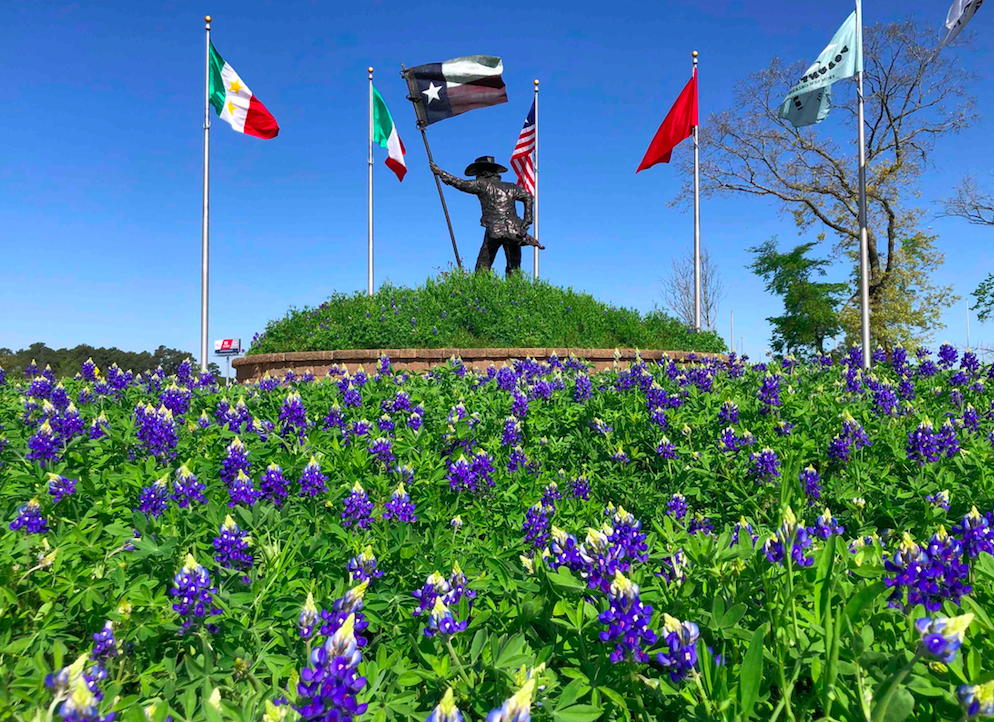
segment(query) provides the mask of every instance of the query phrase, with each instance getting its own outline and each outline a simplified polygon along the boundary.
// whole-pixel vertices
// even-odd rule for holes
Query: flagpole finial
[[[692,50],[692,57],[696,59],[697,58],[699,54],[698,51],[694,50],[693,52]]]
[[[206,15],[204,19],[206,23],[210,24],[212,22],[212,18],[210,15]]]
[[[369,79],[372,80],[373,76],[374,69],[371,65],[367,68]]]
[[[539,86],[540,80],[536,79],[532,82],[534,82],[534,87],[535,93],[539,93]]]

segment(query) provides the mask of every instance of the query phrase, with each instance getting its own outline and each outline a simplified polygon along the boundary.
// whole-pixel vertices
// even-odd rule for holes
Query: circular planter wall
[[[472,368],[485,369],[491,365],[499,366],[515,359],[533,358],[544,360],[554,353],[563,360],[571,355],[585,360],[598,371],[613,366],[617,352],[621,366],[630,365],[638,352],[643,360],[654,361],[667,357],[679,363],[686,363],[693,359],[712,356],[727,357],[717,354],[655,350],[560,348],[440,348],[436,349],[364,349],[279,353],[250,355],[232,360],[238,382],[260,381],[267,372],[272,376],[283,376],[289,369],[298,374],[309,372],[318,378],[324,377],[331,365],[343,366],[352,371],[362,365],[371,369],[383,354],[389,357],[394,369],[418,372],[446,363],[453,356],[461,358],[465,365]]]

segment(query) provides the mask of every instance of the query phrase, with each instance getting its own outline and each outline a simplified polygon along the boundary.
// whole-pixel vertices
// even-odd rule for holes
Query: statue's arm
[[[520,200],[524,206],[524,213],[523,220],[526,226],[529,227],[533,224],[534,200],[533,195],[523,188],[518,187],[517,200]]]
[[[477,181],[465,179],[453,175],[441,169],[433,162],[429,164],[432,172],[441,179],[444,183],[464,192],[476,194],[477,190]]]

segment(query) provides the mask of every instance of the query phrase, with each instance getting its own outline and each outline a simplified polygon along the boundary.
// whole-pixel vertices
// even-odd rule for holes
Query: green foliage
[[[837,311],[848,284],[811,281],[812,273],[823,277],[831,263],[826,260],[808,258],[807,253],[817,244],[807,243],[799,245],[787,253],[777,252],[776,239],[772,240],[749,250],[757,257],[749,268],[765,280],[767,292],[783,297],[784,311],[783,316],[767,318],[773,327],[772,348],[779,353],[824,353],[824,342],[838,333],[841,328]]]
[[[978,312],[978,320],[983,322],[994,315],[994,274],[988,274],[987,278],[983,280],[972,294],[976,299],[976,303],[972,308]]]
[[[20,375],[33,359],[41,370],[48,365],[57,376],[71,375],[77,372],[85,361],[91,358],[100,369],[106,369],[115,363],[123,370],[130,370],[136,373],[146,373],[161,366],[167,375],[175,374],[178,367],[183,360],[190,358],[191,354],[161,345],[153,352],[129,352],[114,348],[94,347],[84,344],[71,348],[52,349],[42,342],[36,342],[27,348],[16,351],[0,347],[0,365],[10,373]]]
[[[519,274],[505,280],[493,274],[465,274],[454,271],[429,280],[414,289],[385,284],[371,297],[359,291],[351,295],[336,294],[317,308],[291,309],[284,318],[271,321],[251,346],[248,354],[341,349],[565,347],[580,348],[634,347],[670,350],[723,351],[726,347],[718,334],[710,332],[694,333],[658,309],[643,315],[634,310],[610,306],[588,295]]]
[[[973,504],[986,513],[994,500],[994,421],[981,416],[979,431],[957,430],[963,452],[920,467],[905,454],[905,440],[922,418],[963,413],[952,392],[977,409],[989,409],[994,392],[978,384],[951,387],[952,370],[913,378],[915,396],[899,416],[876,413],[872,393],[845,392],[846,369],[802,364],[781,374],[782,405],[768,415],[755,396],[766,370],[707,374],[688,368],[696,382],[683,385],[680,370],[651,365],[636,374],[607,371],[592,378],[595,395],[583,404],[573,400],[573,371],[562,371],[566,387],[529,402],[521,445],[533,469],[506,472],[510,450],[500,441],[512,395],[454,365],[424,376],[370,378],[361,388],[362,406],[345,409],[348,422],[378,418],[401,390],[424,409],[421,431],[408,429],[405,413],[394,412],[393,453],[415,473],[407,487],[419,519],[409,526],[379,519],[399,477],[370,456],[363,438],[348,441],[321,419],[343,394],[333,379],[273,389],[195,390],[179,434],[176,460],[161,462],[137,452],[133,410],[138,403],[160,403],[137,384],[79,407],[87,423],[105,412],[109,436],[71,440],[61,460],[47,469],[24,459],[36,426],[23,422],[25,385],[0,385],[0,419],[7,442],[0,455],[0,719],[47,720],[53,697],[43,679],[92,649],[92,635],[113,619],[123,654],[108,660],[101,713],[115,710],[124,722],[163,721],[258,722],[268,699],[296,697],[296,682],[314,644],[300,640],[296,621],[308,592],[326,610],[351,586],[348,560],[369,544],[384,574],[370,583],[363,611],[369,623],[359,671],[368,680],[358,699],[370,705],[358,722],[422,722],[450,687],[466,722],[478,722],[518,688],[517,670],[543,665],[532,714],[536,722],[816,720],[901,722],[961,719],[954,689],[994,678],[994,558],[985,553],[967,560],[972,587],[958,606],[946,601],[939,615],[976,615],[952,664],[937,664],[923,656],[914,620],[927,612],[889,608],[885,565],[906,530],[922,544],[941,527],[951,531]],[[672,680],[659,665],[611,661],[598,616],[608,608],[606,595],[563,567],[555,571],[522,539],[525,514],[552,481],[560,486],[552,523],[583,541],[587,528],[617,522],[603,511],[610,502],[639,518],[649,557],[626,572],[653,609],[651,627],[662,631],[663,613],[700,625],[696,671],[684,680]],[[230,507],[219,469],[236,432],[215,423],[203,429],[188,422],[237,401],[243,391],[250,416],[278,424],[268,435],[241,429],[255,481],[270,462],[280,465],[291,485],[287,504]],[[446,575],[458,562],[477,596],[471,611],[465,598],[451,610],[470,625],[450,641],[425,637],[412,594],[434,570]],[[188,552],[209,570],[217,595],[219,632],[181,635],[169,590]],[[811,566],[769,563],[762,547],[792,509],[810,527],[827,504],[846,534],[813,542]],[[748,475],[750,449],[726,454],[716,444],[724,400],[738,404],[740,435],[748,428],[757,439],[752,451],[769,445],[781,460],[778,484],[759,484]],[[143,487],[164,476],[171,480],[183,462],[206,484],[207,504],[180,509],[174,500],[157,520],[135,511]],[[471,442],[495,457],[494,487],[480,496],[450,490],[446,464]],[[252,537],[250,582],[213,562],[213,538],[228,513]],[[828,441],[840,431],[844,411],[865,427],[872,442],[843,466],[826,461]],[[358,479],[377,506],[369,531],[342,526],[343,499]],[[304,437],[278,431],[280,408],[290,391],[298,391],[311,423]],[[8,530],[18,508],[37,496],[51,528],[42,536]],[[643,381],[652,381],[681,402],[666,410],[669,430],[651,424]],[[313,453],[328,478],[328,492],[301,499],[296,481]],[[810,463],[818,467],[825,488],[812,508],[797,476]],[[47,492],[49,471],[78,480],[76,493],[55,504]],[[684,494],[692,512],[682,519],[667,515],[667,502],[676,491]],[[567,481],[583,472],[591,483],[589,501],[571,495]],[[676,459],[661,459],[654,450],[665,432],[676,446]],[[732,544],[731,525],[741,517],[754,526],[757,542],[743,530]],[[948,513],[926,501],[940,489],[951,492]],[[897,374],[881,363],[873,378],[897,386]],[[700,514],[711,518],[713,533],[689,531]],[[653,661],[666,642],[646,643]],[[591,427],[596,418],[613,428],[604,435]],[[74,399],[83,383],[67,380],[66,389]],[[449,418],[461,403],[467,416],[451,424]],[[630,461],[612,459],[620,444]]]

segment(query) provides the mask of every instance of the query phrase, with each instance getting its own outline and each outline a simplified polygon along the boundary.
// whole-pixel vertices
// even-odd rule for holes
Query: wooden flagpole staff
[[[433,163],[432,155],[426,133],[427,118],[417,87],[416,81],[407,71],[406,66],[402,64],[402,75],[407,83],[409,91],[408,99],[413,103],[417,117],[417,122],[426,150],[429,163]],[[441,183],[438,176],[434,176],[435,181],[448,229],[458,269],[463,270],[450,217],[444,197]]]

